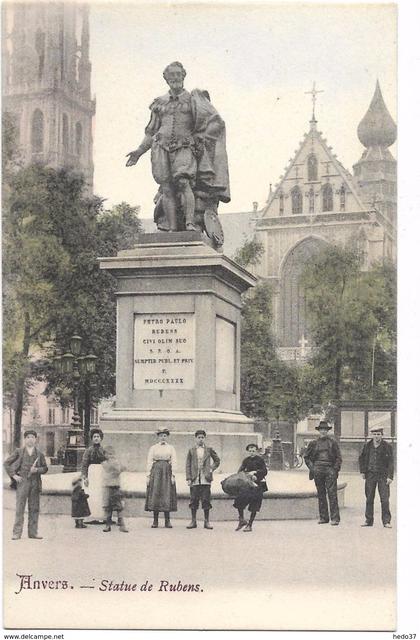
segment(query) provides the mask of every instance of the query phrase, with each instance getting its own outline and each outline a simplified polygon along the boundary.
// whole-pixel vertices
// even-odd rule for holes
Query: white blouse
[[[174,447],[165,442],[160,442],[150,447],[147,458],[147,474],[149,474],[154,461],[163,460],[170,461],[172,468],[172,473],[175,474],[176,470],[177,461],[176,456],[176,452]]]

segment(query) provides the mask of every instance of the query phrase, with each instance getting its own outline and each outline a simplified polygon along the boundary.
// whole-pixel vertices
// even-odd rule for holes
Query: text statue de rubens
[[[151,149],[152,174],[159,187],[155,200],[154,220],[158,228],[163,231],[204,230],[217,247],[223,243],[223,234],[217,215],[218,202],[230,202],[229,177],[225,138],[225,123],[211,103],[208,92],[196,89],[190,93],[184,89],[184,79],[187,73],[180,62],[173,62],[165,68],[163,75],[170,88],[169,92],[153,101],[151,105],[151,118],[145,130],[145,137],[137,149],[127,154],[127,166],[133,166],[144,153]]]

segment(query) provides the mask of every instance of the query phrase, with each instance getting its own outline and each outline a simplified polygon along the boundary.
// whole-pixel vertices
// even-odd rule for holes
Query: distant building
[[[91,64],[89,60],[89,21],[88,6],[77,3],[54,3],[44,2],[24,3],[2,3],[3,110],[11,113],[15,120],[21,157],[25,165],[39,162],[55,168],[70,167],[80,171],[86,179],[87,191],[91,194],[93,187],[92,122],[95,111],[95,102],[91,96]]]

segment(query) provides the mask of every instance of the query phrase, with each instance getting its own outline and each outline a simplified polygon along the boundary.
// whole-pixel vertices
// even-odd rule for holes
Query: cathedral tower
[[[358,138],[365,148],[361,158],[353,167],[354,173],[363,202],[372,205],[379,209],[396,229],[397,193],[397,163],[388,148],[395,142],[397,135],[397,128],[384,102],[379,83],[377,82],[374,94],[367,112],[361,121],[357,130]]]
[[[3,3],[3,109],[12,114],[15,120],[21,157],[24,163],[40,162],[56,168],[70,167],[80,171],[86,179],[87,191],[91,194],[93,186],[92,121],[95,111],[95,103],[91,96],[91,64],[89,60],[89,15],[87,6],[75,3],[38,3]]]

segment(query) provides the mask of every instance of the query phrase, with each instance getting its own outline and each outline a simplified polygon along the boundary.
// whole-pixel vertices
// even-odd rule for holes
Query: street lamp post
[[[85,384],[89,382],[89,375],[94,374],[96,369],[96,363],[97,357],[92,354],[85,356],[81,356],[82,338],[76,335],[70,339],[70,352],[60,355],[54,356],[54,366],[56,371],[65,376],[71,376],[73,385],[73,413],[71,426],[67,433],[66,446],[64,456],[64,465],[63,472],[71,472],[80,469],[86,442],[86,435],[80,419],[79,394],[83,375]],[[90,421],[85,419],[85,427],[89,428]]]

